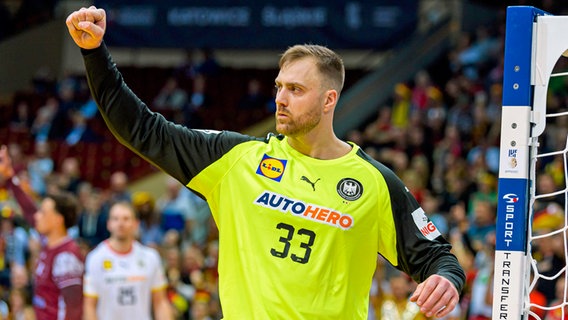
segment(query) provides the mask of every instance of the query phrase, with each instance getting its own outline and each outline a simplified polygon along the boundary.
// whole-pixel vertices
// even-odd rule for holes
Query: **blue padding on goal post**
[[[547,13],[541,10],[528,6],[512,6],[507,9],[505,46],[505,58],[502,102],[504,107],[509,106],[529,106],[532,102],[531,73],[531,63],[533,28],[533,23],[538,15],[546,15]]]
[[[526,251],[526,236],[527,232],[526,223],[527,219],[526,214],[528,206],[527,179],[500,179],[499,184],[499,190],[498,209],[499,213],[496,234],[496,250],[509,251]]]
[[[533,23],[538,15],[549,15],[546,12],[530,6],[512,6],[507,8],[504,62],[503,95],[502,99],[503,109],[518,107],[531,108],[533,96],[533,88],[531,84],[531,74],[533,31]],[[496,250],[526,252],[527,243],[528,207],[528,172],[524,172],[505,178],[500,175],[499,179],[498,192]],[[501,157],[507,157],[507,151],[502,144]],[[513,196],[517,198],[515,203],[508,202]],[[529,161],[528,157],[519,161]],[[523,155],[528,156],[527,152]]]
[[[533,97],[533,87],[531,83],[532,56],[533,52],[534,25],[537,16],[548,15],[548,13],[530,6],[512,6],[507,9],[504,63],[502,123],[500,155],[495,253],[492,319],[527,319],[529,292],[527,281],[530,273],[527,256],[527,245],[530,210],[530,196],[529,192],[531,163],[530,154],[533,147],[531,137],[531,129]]]

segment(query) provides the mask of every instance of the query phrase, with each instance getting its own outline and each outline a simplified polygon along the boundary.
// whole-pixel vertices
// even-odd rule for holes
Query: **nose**
[[[281,88],[281,89],[277,91],[275,99],[276,106],[279,107],[286,107],[287,105],[286,90],[283,88]]]

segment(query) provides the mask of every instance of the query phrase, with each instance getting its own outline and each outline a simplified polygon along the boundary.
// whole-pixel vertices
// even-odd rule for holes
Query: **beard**
[[[293,137],[306,134],[316,127],[320,122],[322,117],[319,108],[313,108],[311,111],[305,114],[295,117],[287,113],[288,117],[283,119],[279,119],[276,115],[276,131],[281,134],[288,136]]]

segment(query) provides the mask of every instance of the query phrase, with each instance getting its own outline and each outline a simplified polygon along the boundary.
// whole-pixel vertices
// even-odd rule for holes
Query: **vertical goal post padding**
[[[549,80],[556,62],[568,50],[568,16],[553,16],[546,12],[530,6],[511,6],[507,10],[505,45],[500,152],[500,161],[498,191],[497,226],[493,289],[493,319],[528,319],[530,305],[529,294],[532,289],[530,244],[532,231],[531,225],[533,208],[535,197],[536,164],[538,152],[538,136],[544,132],[546,124],[546,100]]]

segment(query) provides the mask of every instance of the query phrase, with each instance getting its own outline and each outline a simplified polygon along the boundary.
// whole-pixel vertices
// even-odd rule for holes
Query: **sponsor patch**
[[[325,224],[345,230],[350,229],[354,224],[354,220],[351,215],[339,212],[335,210],[317,205],[308,203],[268,191],[265,191],[258,196],[254,202],[254,204],[287,214],[291,214],[298,217],[320,223]]]
[[[439,236],[441,236],[441,234],[432,222],[428,220],[423,209],[418,207],[412,214],[413,219],[415,224],[422,234],[425,237],[430,240],[433,240]]]
[[[284,160],[271,157],[265,154],[262,159],[257,169],[256,173],[262,176],[264,176],[275,181],[280,182],[284,173],[287,161],[288,160]]]

